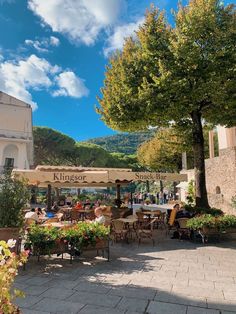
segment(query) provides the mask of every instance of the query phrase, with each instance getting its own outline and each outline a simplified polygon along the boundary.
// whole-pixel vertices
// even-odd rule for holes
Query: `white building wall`
[[[14,158],[14,167],[16,168],[29,169],[32,164],[33,166],[33,145],[32,122],[32,111],[31,106],[21,101],[2,92],[0,92],[0,170],[2,170],[5,164],[5,158]]]

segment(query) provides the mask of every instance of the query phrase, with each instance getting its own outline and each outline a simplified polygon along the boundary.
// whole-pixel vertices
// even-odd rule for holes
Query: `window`
[[[13,168],[14,166],[14,158],[5,158],[5,162],[4,167],[7,168]]]
[[[216,194],[221,194],[221,190],[219,186],[216,186]]]

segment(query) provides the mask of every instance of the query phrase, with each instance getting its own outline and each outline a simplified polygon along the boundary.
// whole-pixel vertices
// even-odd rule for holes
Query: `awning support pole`
[[[51,194],[52,190],[52,186],[49,184],[48,183],[47,192],[47,210],[49,210],[50,212],[52,205],[52,192]]]
[[[118,208],[120,208],[121,202],[121,188],[120,184],[117,184],[116,189],[116,194],[117,204]]]

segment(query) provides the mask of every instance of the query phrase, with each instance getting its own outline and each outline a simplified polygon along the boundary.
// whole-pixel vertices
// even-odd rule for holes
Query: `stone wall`
[[[236,195],[236,147],[233,147],[221,150],[220,151],[220,155],[217,157],[205,160],[206,172],[206,180],[209,202],[212,207],[220,208],[224,211],[228,213],[232,213],[236,214],[236,209],[233,209],[231,202],[232,197]]]

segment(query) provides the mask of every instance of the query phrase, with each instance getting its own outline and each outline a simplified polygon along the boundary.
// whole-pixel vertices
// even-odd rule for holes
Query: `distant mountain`
[[[135,154],[138,147],[141,144],[149,139],[154,136],[155,132],[155,131],[151,130],[149,131],[144,132],[126,133],[118,134],[111,136],[100,137],[91,139],[86,141],[87,142],[96,144],[102,147],[108,151],[111,152],[116,152],[128,154]]]

